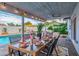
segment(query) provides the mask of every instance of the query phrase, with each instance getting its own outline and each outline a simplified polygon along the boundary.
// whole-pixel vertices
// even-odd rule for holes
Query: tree
[[[36,32],[41,33],[42,31],[42,29],[44,25],[41,23],[37,25],[37,26],[38,31]]]
[[[49,25],[48,30],[52,30],[53,32],[53,28],[54,27],[50,26]]]
[[[7,28],[3,28],[3,32],[7,32]]]
[[[13,23],[6,23],[10,26],[15,26],[15,24]]]
[[[16,26],[20,26],[22,25],[16,24]]]
[[[31,22],[27,22],[23,24],[27,26],[32,26],[32,23]]]
[[[37,25],[37,34],[38,32],[37,36],[39,36],[41,40],[41,37],[42,29],[44,25],[41,23]]]

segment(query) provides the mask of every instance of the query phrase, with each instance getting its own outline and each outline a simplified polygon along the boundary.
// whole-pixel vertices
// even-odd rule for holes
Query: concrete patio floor
[[[74,47],[74,46],[71,41],[72,40],[68,40],[70,39],[60,37],[58,41],[58,45],[61,46],[68,48],[69,56],[78,56],[77,52]]]

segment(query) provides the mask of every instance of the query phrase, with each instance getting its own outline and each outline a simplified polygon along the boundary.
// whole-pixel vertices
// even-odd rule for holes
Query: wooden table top
[[[41,50],[45,48],[47,43],[49,42],[47,42],[44,44],[39,46],[39,47],[34,44],[31,46],[30,44],[25,48],[21,48],[19,47],[19,43],[13,44],[8,45],[9,48],[12,49],[18,50],[24,53],[31,53],[29,54],[37,53]],[[33,50],[32,48],[33,46]]]

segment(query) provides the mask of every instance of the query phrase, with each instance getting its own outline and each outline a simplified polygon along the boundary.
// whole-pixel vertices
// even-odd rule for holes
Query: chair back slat
[[[55,48],[55,47],[60,36],[60,34],[51,44],[49,48],[49,52],[48,50],[47,56],[51,56],[54,48]]]

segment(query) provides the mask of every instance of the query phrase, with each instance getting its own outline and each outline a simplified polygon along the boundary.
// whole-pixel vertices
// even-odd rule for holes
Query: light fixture
[[[34,16],[31,16],[32,19],[34,19]]]
[[[39,18],[35,17],[36,20]]]
[[[5,3],[1,4],[0,3],[0,8],[5,10],[6,8],[6,7]]]
[[[43,19],[39,18],[40,21]]]
[[[14,13],[19,13],[18,9],[14,9]]]
[[[28,13],[24,12],[24,16],[27,16],[27,14]]]

